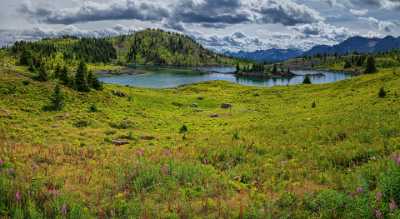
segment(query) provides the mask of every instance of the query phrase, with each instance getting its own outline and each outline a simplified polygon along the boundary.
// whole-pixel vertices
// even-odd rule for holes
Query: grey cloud
[[[261,20],[266,23],[280,23],[288,26],[292,26],[298,24],[302,24],[318,22],[324,20],[318,12],[304,5],[298,4],[292,1],[286,0],[270,0],[264,2],[264,3],[259,10],[259,13],[262,15]]]
[[[31,2],[24,4],[19,8],[19,12],[27,15],[39,21],[40,22],[52,24],[72,24],[82,22],[110,20],[134,19],[148,21],[158,21],[165,17],[169,17],[169,12],[167,9],[145,2],[139,2],[132,0],[124,0],[126,1],[111,2],[107,4],[98,3],[90,1],[84,3],[81,7],[77,8],[56,10],[46,7],[33,7]]]
[[[19,12],[39,22],[51,24],[70,24],[94,21],[111,20],[132,19],[144,21],[157,21],[162,22],[168,28],[172,28],[180,31],[184,30],[184,24],[198,24],[210,28],[224,28],[228,25],[246,23],[278,23],[291,26],[294,25],[322,21],[323,19],[318,12],[304,5],[296,3],[292,0],[203,0],[177,0],[167,4],[163,3],[159,0],[155,0],[151,2],[140,0],[114,0],[107,3],[100,3],[88,1],[75,8],[55,9],[48,6],[43,6],[28,4],[24,4],[19,8]]]
[[[45,38],[55,38],[67,35],[71,36],[84,37],[101,37],[116,36],[125,34],[129,34],[137,30],[136,29],[121,25],[118,24],[113,27],[89,31],[80,29],[75,26],[71,25],[66,26],[61,29],[54,29],[36,28],[25,30],[0,30],[0,46],[5,46],[10,45],[15,42],[23,40],[26,41],[33,41]]]

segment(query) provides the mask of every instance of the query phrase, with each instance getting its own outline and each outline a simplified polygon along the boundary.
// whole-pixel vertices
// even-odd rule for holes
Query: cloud
[[[153,3],[142,2],[131,0],[115,1],[115,0],[108,3],[99,3],[91,1],[87,1],[77,8],[71,8],[56,10],[49,7],[33,7],[31,2],[29,1],[23,4],[18,10],[22,13],[40,22],[52,24],[72,24],[81,22],[85,22],[107,20],[112,20],[133,19],[147,21],[159,21],[163,18],[169,16],[169,11],[165,8],[159,6]]]
[[[377,19],[373,17],[361,17],[358,19],[365,21],[370,25],[374,27],[377,27],[380,31],[391,32],[397,27],[399,27],[400,25],[397,21],[396,23],[389,21],[382,21]]]
[[[350,0],[350,2],[354,5],[361,7],[365,6],[370,7],[378,7],[383,9],[394,10],[400,10],[400,1],[398,0]]]
[[[92,1],[86,1],[82,3],[77,7],[73,8],[56,9],[45,5],[37,5],[34,7],[30,1],[24,4],[19,8],[19,12],[28,16],[35,21],[42,23],[53,24],[70,24],[109,20],[126,20],[157,21],[162,22],[167,28],[171,28],[183,31],[185,24],[195,24],[210,28],[224,28],[228,25],[248,23],[275,24],[279,23],[288,26],[292,26],[298,24],[317,22],[324,20],[317,11],[303,4],[299,4],[292,0],[183,0],[170,1],[168,4],[159,0],[150,1],[138,0],[113,0],[107,3],[100,3]]]
[[[320,38],[328,40],[334,42],[340,42],[352,36],[356,35],[357,34],[344,27],[338,27],[322,22],[317,23],[300,25],[294,27],[291,29],[301,34],[306,38]]]
[[[102,37],[115,36],[133,33],[135,31],[137,31],[137,29],[118,24],[110,28],[108,28],[93,30],[83,30],[73,25],[68,25],[60,29],[56,29],[42,28],[36,27],[32,29],[24,30],[0,30],[0,46],[7,46],[17,41],[22,41],[20,40],[29,41],[33,41],[45,38],[56,38],[68,35],[68,36],[87,37]]]
[[[359,10],[354,9],[350,9],[350,13],[351,13],[356,16],[365,16],[368,12],[369,10],[368,9],[364,9],[363,11],[363,9]]]
[[[308,7],[303,4],[298,4],[292,1],[288,0],[270,0],[262,2],[264,3],[260,6],[254,5],[261,8],[257,10],[261,16],[260,20],[266,23],[280,23],[288,26],[292,26],[297,24],[301,24],[319,22],[324,20],[317,11]]]

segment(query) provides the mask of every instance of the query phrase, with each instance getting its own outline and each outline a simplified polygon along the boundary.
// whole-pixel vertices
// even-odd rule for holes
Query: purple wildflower
[[[19,202],[21,199],[21,194],[18,190],[15,194],[16,201]]]
[[[65,203],[62,205],[61,211],[62,215],[65,215],[63,216],[67,215],[67,211],[68,209],[66,204]]]
[[[395,211],[398,207],[394,199],[391,199],[390,204],[389,202],[389,207],[391,211],[391,212]]]
[[[0,167],[3,166],[4,162],[1,158],[0,161]]]
[[[375,217],[378,219],[382,219],[383,218],[383,214],[382,213],[379,209],[375,209],[374,213],[375,211]]]
[[[382,192],[377,192],[376,195],[376,200],[377,202],[381,202],[382,200],[383,195]]]
[[[362,187],[358,187],[356,190],[357,193],[359,194],[364,192],[364,189]]]

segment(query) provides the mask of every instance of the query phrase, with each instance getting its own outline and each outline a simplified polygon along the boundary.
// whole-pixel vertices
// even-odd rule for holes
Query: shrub
[[[303,81],[303,84],[312,84],[311,80],[309,75],[306,75]]]
[[[378,71],[375,64],[375,58],[373,56],[369,56],[367,60],[367,65],[365,71],[366,74],[376,73]]]
[[[182,134],[184,134],[188,132],[188,127],[185,125],[183,125],[180,129],[179,133],[180,132]]]
[[[384,88],[385,87],[381,87],[379,91],[378,96],[381,98],[385,98],[387,94],[387,93]]]
[[[49,110],[60,111],[64,106],[64,96],[59,85],[56,85],[56,88],[55,86],[53,94],[50,98],[50,105],[48,107]]]

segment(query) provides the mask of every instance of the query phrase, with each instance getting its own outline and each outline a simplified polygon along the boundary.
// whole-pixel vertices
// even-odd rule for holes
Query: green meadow
[[[400,72],[394,68],[380,68],[378,73],[360,76],[336,83],[320,85],[304,85],[268,88],[247,87],[220,81],[203,83],[169,89],[156,90],[110,85],[105,85],[103,90],[80,93],[66,86],[61,86],[65,107],[60,111],[45,111],[57,81],[37,82],[26,67],[16,66],[13,60],[2,53],[0,72],[0,217],[9,218],[263,218],[399,218],[400,190]]]

